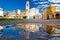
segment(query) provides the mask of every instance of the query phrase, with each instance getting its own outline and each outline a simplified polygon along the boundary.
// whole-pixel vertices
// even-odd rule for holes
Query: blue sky
[[[4,9],[4,12],[15,10],[20,9],[21,10],[25,10],[25,8],[26,0],[0,0],[0,7]],[[35,6],[33,2],[30,2],[30,8],[36,7]]]
[[[11,11],[19,9],[21,10],[25,10],[25,8],[26,0],[0,0],[0,7],[4,9],[4,12]],[[51,5],[51,4],[55,5],[53,4],[60,4],[59,0],[57,2],[53,0],[52,1],[50,0],[29,0],[30,4],[30,8],[31,8],[35,7],[41,9],[39,10],[41,14],[46,7],[47,6]],[[58,7],[57,9],[59,9]]]

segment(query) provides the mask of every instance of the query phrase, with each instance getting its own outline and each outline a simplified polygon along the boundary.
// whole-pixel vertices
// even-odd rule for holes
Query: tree
[[[23,19],[27,19],[28,17],[27,16],[23,16]]]

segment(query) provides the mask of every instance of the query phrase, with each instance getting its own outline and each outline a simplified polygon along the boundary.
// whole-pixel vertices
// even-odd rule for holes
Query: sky
[[[4,12],[6,12],[16,10],[20,9],[21,10],[25,10],[26,1],[28,1],[26,0],[0,0],[0,8],[3,8]],[[39,12],[42,13],[44,9],[48,6],[52,4],[53,5],[57,6],[57,10],[59,11],[60,10],[59,6],[60,8],[59,3],[60,5],[60,0],[28,0],[30,2],[30,9],[36,7],[34,8],[39,8]]]
[[[3,8],[4,12],[6,12],[16,10],[20,9],[21,10],[25,10],[26,5],[25,7],[26,4],[26,0],[0,0],[0,8]],[[29,3],[31,4],[30,7],[31,8],[35,7],[34,3],[32,2]]]

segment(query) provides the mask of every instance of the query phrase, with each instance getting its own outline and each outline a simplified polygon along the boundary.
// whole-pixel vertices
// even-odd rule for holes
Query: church
[[[25,10],[16,10],[15,12],[15,10],[11,12],[7,12],[4,17],[7,18],[12,18],[25,19],[33,19],[38,18],[34,16],[38,14],[39,14],[39,9],[37,8],[31,8],[30,10],[30,4],[28,0],[27,0],[25,6],[26,6]]]
[[[30,5],[29,1],[26,1],[26,9],[25,10],[21,10],[20,15],[21,20],[22,19],[26,18],[27,19],[33,19],[35,15],[37,15],[39,13],[39,9],[37,8],[31,8],[30,10]]]

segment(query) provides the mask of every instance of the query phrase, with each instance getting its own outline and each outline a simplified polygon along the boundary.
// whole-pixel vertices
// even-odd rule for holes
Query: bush
[[[27,16],[23,16],[23,19],[27,19],[28,17]]]

